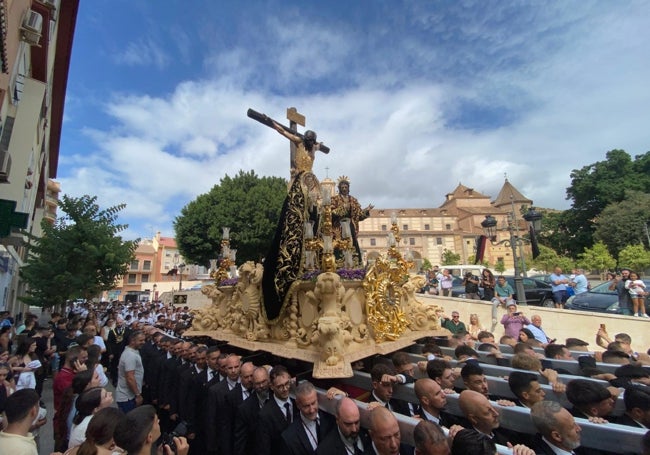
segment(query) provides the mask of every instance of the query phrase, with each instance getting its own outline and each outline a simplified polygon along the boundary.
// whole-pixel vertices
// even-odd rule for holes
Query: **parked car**
[[[607,313],[614,314],[623,314],[619,306],[618,293],[614,290],[609,290],[610,282],[605,282],[584,293],[569,297],[565,306],[566,309]],[[645,301],[645,306],[646,314],[650,314],[650,296],[646,296]],[[650,289],[650,279],[643,279],[647,289]]]
[[[539,274],[535,275],[532,275],[529,277],[537,280],[542,281],[550,285],[552,283],[551,282],[550,278],[551,274]]]
[[[527,305],[542,306],[549,308],[554,308],[554,303],[553,296],[550,284],[538,279],[530,277],[522,277],[526,297]],[[454,297],[465,298],[465,288],[462,284],[462,279],[458,278],[458,285],[456,285],[456,281],[454,281],[454,286],[452,289],[452,296]],[[506,281],[508,282],[515,292],[514,297],[517,301],[516,288],[513,276],[506,276]],[[483,288],[479,288],[479,294],[483,297]]]

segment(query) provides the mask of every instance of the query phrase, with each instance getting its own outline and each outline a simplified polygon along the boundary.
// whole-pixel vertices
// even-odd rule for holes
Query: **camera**
[[[179,435],[174,432],[169,432],[171,433],[162,433],[160,441],[161,446],[163,446],[168,445],[173,453],[176,454],[177,452],[177,448],[175,443],[173,439],[174,437],[178,437]]]
[[[187,424],[184,422],[180,422],[174,429],[174,430],[168,433],[162,433],[160,439],[160,445],[164,447],[164,445],[168,445],[173,453],[176,454],[177,452],[177,448],[173,438],[176,437],[182,437],[186,436],[187,432]]]

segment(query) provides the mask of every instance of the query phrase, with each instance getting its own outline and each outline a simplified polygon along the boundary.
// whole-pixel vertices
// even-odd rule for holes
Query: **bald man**
[[[372,454],[377,455],[407,455],[413,451],[406,446],[401,444],[401,435],[397,419],[390,410],[384,407],[376,407],[371,412],[369,433],[372,443]]]
[[[459,405],[462,412],[468,423],[467,428],[482,434],[493,440],[496,444],[507,445],[508,442],[515,444],[522,442],[529,442],[521,437],[516,437],[516,434],[500,428],[500,416],[498,411],[487,398],[484,394],[471,390],[465,390],[460,394],[459,401]]]
[[[439,383],[429,378],[423,378],[416,381],[414,387],[414,391],[420,403],[420,409],[418,413],[422,420],[429,421],[447,428],[454,424],[458,423],[457,419],[445,412],[444,409],[447,404],[447,398]]]
[[[315,455],[351,455],[372,454],[372,445],[369,437],[366,431],[360,427],[360,413],[358,407],[352,399],[345,397],[336,402],[335,410],[336,424],[337,428],[330,432],[326,438],[319,444]]]

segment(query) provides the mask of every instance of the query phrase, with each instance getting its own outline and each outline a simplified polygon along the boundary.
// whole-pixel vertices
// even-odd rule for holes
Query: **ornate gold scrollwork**
[[[375,342],[392,341],[397,340],[406,330],[410,325],[401,307],[402,295],[404,291],[402,286],[408,279],[408,272],[409,264],[401,258],[398,252],[395,256],[394,251],[389,251],[388,257],[382,256],[376,260],[373,266],[368,270],[364,282],[364,289],[366,293],[366,307],[368,324],[372,329]]]

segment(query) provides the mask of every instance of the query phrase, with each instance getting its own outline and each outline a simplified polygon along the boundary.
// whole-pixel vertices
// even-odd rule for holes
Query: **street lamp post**
[[[512,212],[508,214],[507,226],[506,227],[509,233],[509,238],[495,243],[497,228],[497,220],[490,215],[487,215],[481,225],[483,227],[485,234],[493,245],[504,245],[511,248],[514,262],[514,279],[517,296],[517,300],[520,305],[527,305],[522,275],[520,268],[518,250],[523,258],[523,246],[531,241],[519,236],[519,230],[517,225],[516,214],[513,207]],[[533,233],[540,229],[542,215],[531,207],[523,217],[527,222],[531,223],[533,229]]]
[[[179,272],[180,270],[179,285],[179,291],[182,291],[182,287],[183,271],[186,265],[185,263],[180,263],[178,266]]]

